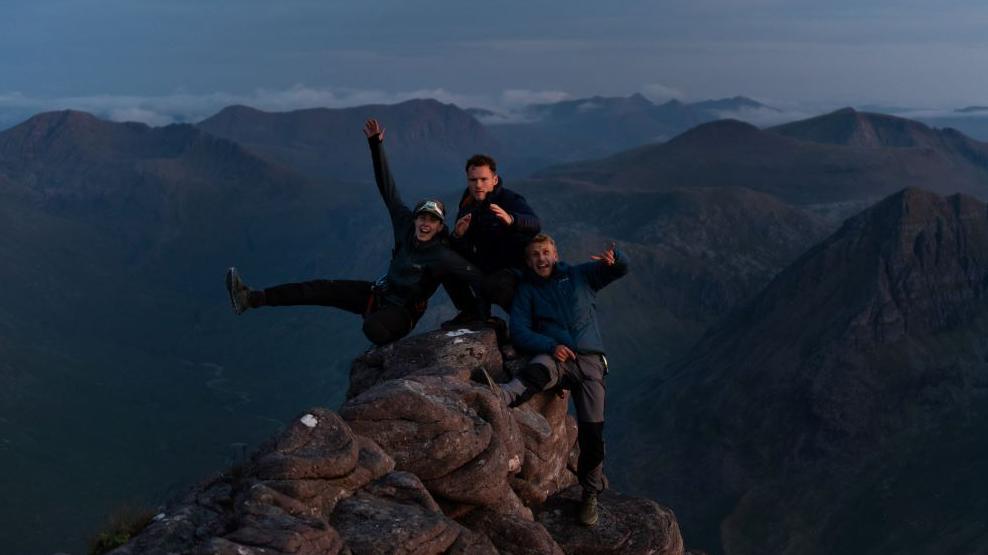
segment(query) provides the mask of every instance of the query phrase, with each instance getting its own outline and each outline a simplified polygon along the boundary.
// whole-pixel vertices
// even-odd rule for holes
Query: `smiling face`
[[[432,239],[443,227],[443,222],[433,214],[427,213],[419,213],[415,218],[415,229],[416,239],[422,242],[426,242]]]
[[[551,239],[540,241],[534,241],[527,246],[526,251],[526,261],[529,268],[539,276],[543,278],[547,278],[551,275],[558,260],[558,255],[555,244]]]
[[[479,202],[483,201],[498,183],[498,177],[489,166],[469,166],[467,172],[468,190],[473,199]]]

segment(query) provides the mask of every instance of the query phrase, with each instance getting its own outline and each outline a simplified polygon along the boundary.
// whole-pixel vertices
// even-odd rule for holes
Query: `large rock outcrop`
[[[477,380],[481,367],[502,379],[509,379],[494,332],[482,328],[431,332],[367,352],[353,363],[348,399],[337,413],[316,407],[300,415],[282,433],[259,448],[247,462],[193,488],[184,497],[168,505],[136,539],[112,552],[118,555],[185,553],[224,555],[372,553],[683,553],[683,542],[673,513],[651,501],[606,492],[601,498],[601,524],[586,530],[574,522],[580,493],[571,464],[575,459],[576,422],[567,413],[567,393],[546,392],[511,410]]]

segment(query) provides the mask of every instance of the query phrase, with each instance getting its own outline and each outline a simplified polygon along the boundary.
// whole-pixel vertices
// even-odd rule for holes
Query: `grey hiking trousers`
[[[560,387],[571,391],[577,415],[580,452],[577,473],[584,491],[598,493],[604,489],[603,461],[605,453],[603,437],[606,386],[605,379],[607,371],[605,358],[599,354],[578,354],[577,359],[561,363],[549,354],[541,354],[532,358],[518,378],[528,391],[523,391],[509,383],[502,386],[502,394],[509,405],[524,395],[530,396],[532,388],[544,391]],[[543,368],[546,374],[538,375]]]

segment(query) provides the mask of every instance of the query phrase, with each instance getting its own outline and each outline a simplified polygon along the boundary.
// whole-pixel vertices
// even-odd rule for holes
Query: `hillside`
[[[369,165],[361,128],[367,118],[374,117],[383,123],[394,171],[407,189],[416,194],[447,192],[464,186],[463,165],[468,156],[478,152],[501,155],[501,147],[485,128],[466,112],[455,106],[424,98],[393,105],[371,105],[339,109],[318,108],[279,113],[266,112],[243,106],[232,106],[199,123],[198,127],[214,135],[238,142],[265,159],[288,166],[311,178],[339,180],[367,180]]]
[[[988,212],[984,203],[961,195],[946,197],[907,188],[847,221],[841,228],[786,269],[754,299],[710,330],[687,354],[643,386],[638,400],[628,405],[628,423],[636,428],[615,450],[643,464],[617,481],[628,488],[633,484],[677,507],[689,500],[695,503],[679,513],[686,534],[707,549],[721,543],[725,553],[797,552],[802,553],[976,552],[988,545],[982,526],[988,512],[979,495],[988,458],[974,438],[983,437],[988,318]]]
[[[627,149],[650,143],[663,142],[699,124],[721,119],[728,113],[738,117],[747,111],[774,110],[745,96],[690,103],[672,100],[657,105],[639,93],[627,97],[606,97],[600,96],[527,106],[509,115],[499,115],[488,112],[474,112],[493,136],[499,139],[512,165],[523,174],[551,164],[602,157]]]
[[[367,242],[355,256],[352,251],[358,219],[386,229],[386,211],[374,203],[376,190],[357,194],[348,186],[337,191],[329,182],[316,186],[302,176],[259,159],[238,145],[186,125],[161,128],[107,122],[79,112],[42,114],[0,135],[0,279],[5,285],[0,294],[0,413],[0,473],[24,478],[10,484],[0,515],[8,523],[0,532],[0,542],[15,553],[79,550],[83,539],[114,506],[171,490],[239,456],[238,443],[254,443],[276,428],[301,399],[314,403],[331,395],[344,377],[326,373],[328,358],[344,344],[352,356],[364,345],[357,326],[344,315],[308,310],[234,321],[221,283],[225,267],[236,263],[261,284],[330,274],[344,251],[351,254],[345,276],[375,276],[387,259],[388,242]],[[295,379],[285,379],[277,370],[291,363]],[[57,532],[35,523],[58,521]],[[339,344],[325,345],[326,336],[339,338]],[[353,205],[370,207],[354,216]]]
[[[981,197],[988,196],[988,146],[951,131],[933,132],[921,124],[910,124],[912,143],[889,131],[894,125],[883,127],[884,144],[870,127],[875,138],[864,147],[855,136],[868,136],[866,131],[847,131],[848,122],[858,121],[857,117],[843,111],[765,131],[740,121],[724,120],[698,126],[661,145],[647,146],[623,152],[608,158],[553,167],[536,173],[535,178],[580,181],[613,188],[654,191],[685,187],[744,187],[771,194],[792,204],[816,207],[821,210],[847,203],[861,208],[903,187],[922,187],[945,194],[960,192]],[[837,223],[846,214],[838,209]]]

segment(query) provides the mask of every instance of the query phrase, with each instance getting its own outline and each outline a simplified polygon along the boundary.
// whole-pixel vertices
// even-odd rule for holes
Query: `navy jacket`
[[[526,271],[513,300],[510,318],[510,333],[515,347],[530,353],[551,353],[556,345],[563,344],[578,353],[605,353],[596,315],[596,292],[628,272],[628,258],[616,250],[616,260],[612,267],[598,260],[574,266],[558,262],[550,278],[541,278],[530,270]]]
[[[529,240],[540,232],[541,223],[523,196],[504,187],[499,183],[485,198],[483,202],[477,203],[466,190],[461,199],[455,222],[469,213],[473,214],[470,226],[463,237],[450,237],[450,243],[456,251],[487,274],[507,268],[524,269],[524,250]],[[506,225],[491,212],[489,207],[492,203],[498,205],[515,219],[510,226]]]

